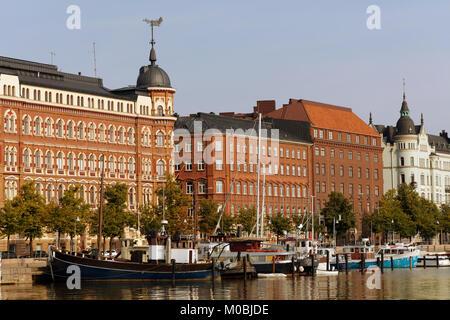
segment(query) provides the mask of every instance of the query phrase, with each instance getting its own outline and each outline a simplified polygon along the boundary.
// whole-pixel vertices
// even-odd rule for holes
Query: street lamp
[[[441,244],[442,236],[442,230],[440,230],[439,243],[440,244]],[[439,221],[437,219],[436,223],[438,229],[439,227]]]
[[[392,228],[391,226],[392,231],[391,229],[392,233],[392,242],[394,245],[394,229],[393,231],[394,220],[393,219],[391,220]]]
[[[76,241],[76,223],[80,221],[79,217],[77,216],[75,220],[74,227],[74,241],[73,250],[75,253],[77,248],[76,247],[77,244]]]

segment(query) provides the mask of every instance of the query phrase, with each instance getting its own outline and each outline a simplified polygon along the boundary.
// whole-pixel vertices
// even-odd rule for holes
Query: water
[[[342,273],[336,276],[327,276],[319,275],[312,277],[285,278],[248,280],[245,285],[243,280],[218,280],[212,285],[211,281],[193,282],[177,282],[175,286],[170,283],[140,282],[82,282],[80,290],[68,290],[64,282],[35,285],[8,285],[0,286],[0,300],[14,300],[18,299],[33,300],[93,300],[97,299],[108,300],[112,299],[117,300],[161,300],[179,299],[188,300],[323,300],[376,300],[419,299],[450,300],[450,268],[418,268],[412,270],[406,269],[386,270],[381,276],[381,289],[369,289],[366,285],[366,281],[371,273],[362,274],[357,271],[353,271],[348,274]]]

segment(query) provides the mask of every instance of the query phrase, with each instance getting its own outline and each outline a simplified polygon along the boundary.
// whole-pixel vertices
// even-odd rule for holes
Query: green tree
[[[192,217],[189,218],[187,208],[192,205],[191,198],[183,193],[180,183],[176,182],[171,174],[166,174],[166,181],[164,187],[157,188],[156,194],[158,197],[158,205],[154,206],[155,213],[159,216],[163,217],[163,203],[165,206],[165,218],[168,222],[167,229],[170,234],[174,234],[178,232],[182,234],[193,234],[193,224]]]
[[[27,182],[21,186],[19,193],[12,201],[12,207],[19,212],[22,232],[27,239],[29,239],[30,245],[30,256],[33,252],[33,239],[42,237],[43,233],[43,229],[46,224],[46,219],[45,200],[38,192],[35,187],[34,182]]]
[[[57,233],[57,245],[59,248],[61,234],[69,234],[72,242],[74,235],[81,235],[85,232],[89,219],[91,213],[89,204],[85,203],[84,199],[77,196],[80,190],[80,186],[70,186],[64,193],[64,195],[59,199],[59,203],[52,202],[47,205],[47,226],[50,231]]]
[[[22,229],[21,221],[21,216],[16,208],[13,208],[12,201],[8,200],[5,203],[4,207],[0,209],[0,236],[2,237],[7,236],[7,242],[8,258],[9,256],[9,248],[11,234],[12,235],[21,233]]]
[[[219,203],[211,199],[202,199],[199,203],[198,215],[199,221],[199,231],[208,234],[213,234],[219,220],[220,218],[220,230],[223,232],[229,232],[231,229],[234,222],[234,219],[230,216],[220,211],[218,213]],[[222,219],[220,217],[222,213]]]
[[[161,229],[161,224],[162,216],[158,215],[158,213],[154,209],[152,205],[146,204],[139,207],[140,217],[140,233],[148,237],[153,233],[157,234],[156,233]]]
[[[442,203],[438,219],[439,223],[439,230],[443,232],[448,233],[450,232],[450,206]]]
[[[324,216],[325,224],[327,230],[333,230],[333,221],[340,221],[335,224],[336,237],[341,237],[345,235],[350,228],[354,228],[356,223],[355,216],[353,210],[353,206],[347,198],[345,198],[343,194],[339,192],[333,192],[329,194],[328,199],[325,206],[320,213]]]
[[[278,213],[275,215],[270,217],[269,221],[270,221],[269,227],[270,231],[271,231],[277,235],[277,240],[278,242],[278,238],[284,234],[284,231],[288,232],[292,230],[292,225],[291,220],[280,213]]]
[[[110,248],[111,250],[112,239],[123,236],[124,229],[127,227],[131,227],[135,226],[136,220],[136,216],[127,209],[127,200],[128,188],[125,183],[120,183],[106,187],[105,196],[106,204],[103,211],[104,217],[102,231],[104,238],[108,237],[110,242]]]
[[[247,208],[241,207],[239,211],[239,215],[236,219],[236,223],[241,224],[243,229],[243,231],[245,231],[250,235],[256,223],[257,214],[254,206],[253,206],[249,208]]]

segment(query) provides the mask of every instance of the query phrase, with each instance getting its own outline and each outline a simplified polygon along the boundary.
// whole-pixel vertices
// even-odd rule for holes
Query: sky
[[[220,0],[162,1],[153,0],[107,1],[77,1],[73,0],[33,1],[16,0],[2,3],[0,14],[0,28],[2,36],[0,56],[4,56],[45,63],[51,63],[51,52],[56,52],[53,61],[60,71],[94,76],[93,42],[95,42],[97,76],[103,79],[105,88],[113,89],[135,84],[141,66],[148,64],[151,30],[142,20],[163,18],[163,22],[155,31],[157,64],[166,71],[176,92],[174,103],[175,112],[181,115],[199,112],[251,112],[257,100],[275,100],[277,108],[288,103],[290,98],[312,100],[351,108],[362,119],[367,122],[372,111],[374,124],[394,125],[399,117],[403,91],[403,78],[406,78],[406,95],[412,118],[416,124],[420,124],[420,113],[424,114],[425,127],[428,133],[437,134],[443,130],[449,131],[450,113],[450,0],[423,1],[419,0],[317,0],[311,1]],[[70,4],[80,7],[80,29],[68,29],[66,23],[70,15],[66,12]],[[367,21],[372,14],[365,13],[370,4],[380,7],[380,29],[368,30]]]

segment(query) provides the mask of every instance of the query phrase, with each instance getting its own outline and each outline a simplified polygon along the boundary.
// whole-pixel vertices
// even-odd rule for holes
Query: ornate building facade
[[[424,120],[422,114],[420,125],[415,125],[410,115],[410,111],[404,94],[399,118],[395,126],[374,125],[371,118],[369,124],[380,133],[383,138],[384,152],[383,150],[384,192],[397,188],[400,184],[405,183],[414,186],[419,195],[427,199],[432,201],[439,206],[442,204],[450,204],[450,140],[447,132],[443,130],[438,136],[429,134],[425,130]]]
[[[113,90],[106,89],[101,79],[58,71],[56,66],[4,57],[0,57],[0,101],[1,125],[0,152],[2,160],[0,164],[0,206],[16,195],[22,184],[28,181],[34,181],[37,188],[47,201],[57,201],[70,185],[80,186],[82,197],[94,208],[98,205],[102,167],[104,162],[105,185],[125,182],[128,187],[128,208],[135,211],[140,203],[153,203],[153,192],[164,181],[165,171],[172,171],[173,129],[175,121],[173,106],[174,92],[167,73],[156,64],[156,56],[152,41],[149,65],[141,67],[136,85]]]

